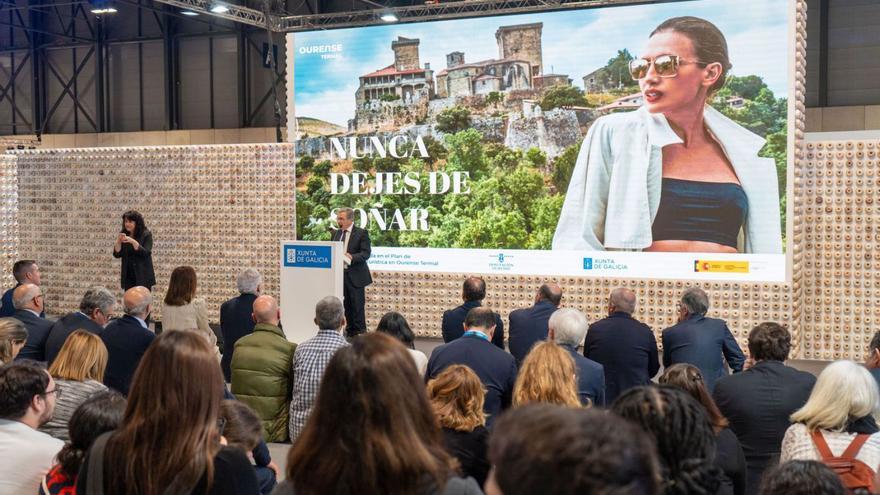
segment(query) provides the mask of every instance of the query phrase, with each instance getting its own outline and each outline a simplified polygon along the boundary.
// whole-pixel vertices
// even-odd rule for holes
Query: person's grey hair
[[[586,316],[581,312],[573,308],[561,308],[552,313],[547,326],[553,330],[554,334],[554,341],[558,344],[564,344],[571,345],[576,347],[582,343],[587,333],[588,327],[588,322]]]
[[[98,309],[107,315],[116,303],[116,297],[109,290],[102,286],[93,286],[86,291],[79,305],[79,310],[83,313],[90,316],[95,309]]]
[[[152,294],[148,293],[144,299],[140,303],[136,305],[130,306],[125,305],[125,300],[123,299],[124,308],[124,313],[128,315],[135,316],[140,316],[144,314],[149,306],[152,304]]]
[[[697,287],[690,287],[684,291],[681,299],[681,303],[690,315],[703,315],[709,310],[709,302],[707,294],[701,289]]]
[[[338,330],[342,325],[344,318],[344,310],[342,302],[340,299],[334,296],[326,296],[317,303],[315,310],[317,324],[320,329],[327,329]]]
[[[348,207],[345,207],[337,209],[337,214],[341,214],[339,213],[345,214],[346,218],[350,220],[354,218],[354,211],[352,208]]]
[[[258,289],[263,282],[261,274],[255,269],[251,268],[248,268],[244,270],[237,276],[236,283],[238,291],[243,294],[258,294]]]
[[[29,285],[28,290],[16,291],[13,292],[13,306],[16,310],[24,308],[32,300],[40,293],[40,289],[38,286],[31,284],[25,284]],[[18,292],[18,297],[15,297],[16,292]]]
[[[611,293],[609,299],[610,304],[618,311],[626,313],[631,315],[635,311],[636,303],[636,296],[631,290],[624,288],[616,288]]]

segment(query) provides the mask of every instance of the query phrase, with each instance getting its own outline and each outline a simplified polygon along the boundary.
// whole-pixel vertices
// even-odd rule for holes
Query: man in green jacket
[[[292,377],[291,366],[296,344],[289,342],[279,326],[280,312],[277,302],[273,297],[264,295],[257,298],[253,304],[254,332],[240,339],[236,343],[231,364],[232,392],[239,400],[254,409],[261,419],[265,441],[270,442],[283,442],[288,440],[288,410],[291,398]]]

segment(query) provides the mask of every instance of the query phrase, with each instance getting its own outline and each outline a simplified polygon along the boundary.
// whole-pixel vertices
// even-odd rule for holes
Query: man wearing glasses
[[[30,359],[36,361],[44,362],[46,342],[54,322],[41,316],[44,306],[44,296],[39,286],[27,283],[20,286],[13,291],[13,303],[16,310],[13,316],[24,324],[28,332],[28,337],[25,345],[16,359]]]
[[[63,346],[68,336],[77,330],[81,329],[98,335],[102,334],[103,329],[115,315],[116,305],[116,298],[107,288],[100,286],[95,286],[88,289],[81,300],[79,310],[65,315],[52,325],[45,347],[45,358],[50,366]]]
[[[50,420],[54,412],[56,401],[61,391],[46,370],[31,362],[15,362],[0,368],[0,460],[0,493],[7,495],[31,495],[38,492],[42,478],[51,467],[55,456],[63,446],[63,442],[36,430]]]

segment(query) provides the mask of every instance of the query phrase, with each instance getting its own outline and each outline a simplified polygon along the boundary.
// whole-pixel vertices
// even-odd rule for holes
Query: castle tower
[[[528,61],[532,67],[532,77],[543,74],[542,55],[542,32],[543,22],[499,27],[495,34],[499,53],[499,58],[503,59],[512,58]]]
[[[456,52],[452,52],[446,55],[446,64],[447,68],[453,68],[465,64],[464,53],[457,51]]]
[[[398,71],[415,70],[420,69],[419,52],[420,39],[411,39],[403,37],[398,37],[398,39],[392,42],[392,49],[395,54],[395,69]]]

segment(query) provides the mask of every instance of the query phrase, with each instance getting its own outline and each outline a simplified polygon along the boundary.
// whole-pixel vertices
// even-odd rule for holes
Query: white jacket
[[[684,141],[672,130],[663,114],[651,114],[643,107],[636,111],[613,114],[599,118],[592,125],[581,147],[568,189],[552,244],[553,249],[582,250],[642,250],[652,245],[652,225],[660,203],[662,180],[662,147]],[[774,159],[756,156],[766,141],[707,105],[704,114],[704,122],[721,146],[732,166],[748,199],[749,207],[743,230],[743,245],[739,251],[747,253],[782,253],[782,246],[777,175]]]

